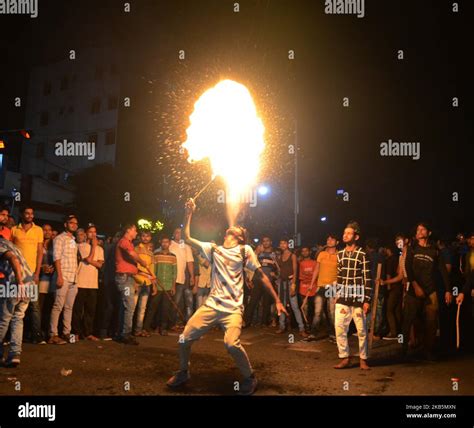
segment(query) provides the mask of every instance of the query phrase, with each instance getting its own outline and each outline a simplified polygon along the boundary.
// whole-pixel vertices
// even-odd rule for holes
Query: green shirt
[[[166,254],[162,251],[160,251],[154,255],[154,259],[155,275],[158,281],[158,291],[170,291],[175,283],[177,275],[177,257],[172,253],[168,253]]]

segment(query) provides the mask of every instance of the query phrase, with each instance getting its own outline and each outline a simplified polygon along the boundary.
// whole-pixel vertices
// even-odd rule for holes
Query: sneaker
[[[43,339],[37,339],[35,340],[34,340],[30,343],[37,345],[45,345],[48,343]]]
[[[162,329],[164,330],[161,330],[160,334],[162,335],[160,336],[168,336],[168,331],[166,329]]]
[[[121,337],[118,341],[126,345],[139,345],[139,342],[132,336],[128,336],[126,337]]]
[[[278,328],[275,332],[277,334],[283,334],[285,331],[285,329]]]
[[[255,392],[257,388],[258,382],[254,374],[252,374],[252,375],[242,381],[240,388],[237,394],[239,395],[246,396],[253,395]]]
[[[304,338],[304,339],[309,337],[309,334],[304,330],[300,330],[299,334]]]
[[[48,340],[48,344],[60,345],[64,345],[68,343],[67,342],[58,336],[56,335],[57,336],[53,336]]]
[[[185,384],[190,380],[190,375],[188,371],[181,370],[177,372],[167,381],[166,385],[171,388],[177,388],[184,385]]]
[[[11,357],[10,358],[9,356],[5,362],[5,367],[11,368],[15,368],[19,366],[20,364],[20,355],[15,355]]]
[[[113,339],[112,337],[108,336],[103,336],[105,337],[101,337],[100,340],[105,341],[112,341]]]

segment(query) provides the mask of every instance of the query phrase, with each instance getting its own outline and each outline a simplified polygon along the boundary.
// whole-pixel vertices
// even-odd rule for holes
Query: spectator
[[[116,246],[121,237],[121,233],[116,233],[113,237],[109,238],[104,250],[105,255],[104,274],[103,284],[99,289],[98,309],[99,315],[99,339],[106,341],[110,341],[114,336],[118,335],[118,312],[120,296],[115,283],[115,260]]]
[[[77,292],[76,274],[78,265],[78,258],[77,246],[74,235],[78,228],[78,218],[74,215],[69,215],[66,219],[64,225],[65,230],[53,240],[53,257],[55,268],[57,274],[56,285],[56,293],[51,315],[49,344],[63,345],[69,342],[74,343],[76,338],[70,337],[71,329],[72,312]],[[63,313],[63,333],[61,338],[58,334],[58,324],[61,313]]]
[[[407,249],[407,239],[400,234],[395,237],[396,250],[391,248],[387,248],[386,279],[381,279],[380,286],[386,289],[387,303],[386,315],[390,333],[382,338],[386,340],[397,340],[401,327],[401,320],[403,289],[403,284],[406,280],[405,261]]]
[[[96,227],[91,223],[85,230],[86,236],[86,241],[78,244],[78,249],[80,260],[77,275],[77,284],[78,290],[73,309],[72,325],[74,333],[78,336],[77,339],[84,338],[88,340],[95,341],[100,340],[93,334],[94,320],[96,309],[99,284],[99,271],[102,267],[104,262],[104,251],[98,244]]]
[[[328,234],[325,249],[318,254],[311,284],[311,289],[317,285],[317,292],[314,303],[314,308],[313,331],[315,331],[321,320],[324,307],[326,307],[329,318],[328,326],[330,339],[335,340],[335,288],[337,280],[337,267],[338,263],[337,256],[337,246],[339,242],[335,234]]]
[[[160,315],[159,325],[160,325],[159,333],[163,336],[167,336],[171,317],[171,302],[176,291],[177,261],[176,256],[169,251],[171,241],[168,236],[161,239],[161,249],[154,256],[154,264],[156,280],[156,285],[153,286],[153,294],[145,316],[144,328],[149,334],[157,323],[157,316]]]
[[[55,295],[56,287],[56,281],[53,256],[53,250],[52,229],[50,224],[44,224],[42,229],[44,238],[42,251],[43,255],[41,265],[41,269],[39,285],[39,303],[40,307],[42,324],[41,327],[44,337],[47,337],[49,330],[50,317]]]
[[[281,256],[278,260],[280,275],[279,279],[277,280],[278,294],[279,297],[285,307],[291,306],[294,315],[298,325],[300,335],[305,338],[308,337],[304,325],[300,309],[298,305],[298,300],[296,287],[297,265],[297,259],[295,254],[289,250],[288,239],[280,239],[280,248],[282,252]],[[283,311],[279,318],[279,329],[275,332],[278,334],[284,333],[286,329],[286,315]]]
[[[134,334],[136,336],[146,337],[150,335],[147,331],[143,329],[143,323],[148,302],[151,291],[152,280],[148,272],[154,272],[152,234],[148,231],[142,231],[140,234],[140,243],[135,247],[135,251],[140,258],[146,263],[147,269],[138,264],[138,274],[134,276],[137,290],[136,297],[136,320]]]
[[[176,228],[174,232],[173,239],[170,246],[170,252],[174,254],[177,258],[177,272],[175,302],[178,307],[184,307],[185,311],[186,322],[192,314],[193,308],[193,299],[192,288],[194,285],[194,259],[192,253],[191,247],[184,242],[181,235],[182,233],[181,228]],[[173,322],[176,324],[178,315],[175,310]],[[177,324],[171,330],[177,331],[181,331]],[[188,281],[186,281],[186,271],[188,276]]]
[[[34,224],[34,211],[32,207],[25,205],[20,209],[21,217],[21,221],[18,225],[13,227],[11,231],[11,240],[19,249],[23,255],[29,267],[33,273],[34,282],[38,285],[41,271],[41,264],[43,256],[43,232],[42,228]],[[41,312],[38,300],[32,300],[29,305],[27,311],[30,320],[31,334],[31,342],[37,344],[46,344],[41,329]]]
[[[262,325],[269,325],[271,312],[272,301],[272,297],[267,291],[262,281],[257,279],[254,280],[250,296],[250,300],[244,311],[244,322],[246,327],[250,326],[256,310],[261,301],[262,306]],[[265,275],[275,288],[275,283],[278,273],[278,269],[277,256],[272,246],[272,242],[270,236],[263,236],[261,240],[261,245],[257,250],[257,256],[262,269],[263,274]]]
[[[17,296],[4,297],[0,297],[0,358],[5,366],[10,367],[17,367],[20,363],[20,358],[22,350],[23,326],[23,320],[29,301],[37,299],[37,285],[33,281],[33,273],[30,269],[25,259],[17,247],[11,242],[0,236],[0,271],[2,274],[0,280],[0,286],[5,287],[6,283],[10,281],[10,289],[13,283],[16,285]],[[3,358],[4,354],[4,340],[10,327],[10,346],[6,360]],[[5,215],[5,213],[0,213],[0,218]],[[25,286],[29,285],[29,293]]]
[[[435,271],[439,268],[445,290],[444,300],[447,305],[451,304],[452,298],[447,270],[438,250],[430,240],[431,231],[427,223],[419,223],[416,227],[415,245],[407,251],[406,268],[410,287],[404,299],[402,332],[403,336],[403,354],[407,356],[409,331],[412,325],[418,317],[423,317],[424,328],[423,349],[424,357],[429,360],[434,360],[433,350],[436,334],[439,310],[435,279]]]
[[[135,297],[136,291],[134,277],[138,272],[137,264],[141,265],[146,269],[148,268],[147,263],[141,259],[135,251],[132,241],[137,237],[137,230],[136,226],[132,224],[125,225],[123,237],[117,243],[115,254],[116,272],[115,279],[117,288],[120,294],[119,338],[117,340],[125,344],[138,345],[138,341],[131,335],[136,298]],[[149,271],[150,277],[154,276]]]
[[[307,308],[314,305],[314,297],[316,293],[316,287],[312,287],[312,281],[313,275],[316,265],[316,261],[310,258],[310,248],[305,246],[301,250],[301,259],[299,262],[299,295],[301,296],[301,300],[306,303],[301,309],[305,315],[305,316],[308,321],[308,312]]]

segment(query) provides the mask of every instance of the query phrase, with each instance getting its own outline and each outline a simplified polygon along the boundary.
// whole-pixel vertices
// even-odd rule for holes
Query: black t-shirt
[[[447,269],[444,262],[440,256],[437,248],[433,246],[422,247],[422,246],[417,245],[413,248],[409,247],[407,252],[406,267],[409,282],[416,281],[418,285],[422,288],[427,296],[436,291],[436,282],[437,270],[439,270],[445,291],[450,291],[450,287]],[[415,294],[413,286],[409,288],[409,293],[413,295]]]

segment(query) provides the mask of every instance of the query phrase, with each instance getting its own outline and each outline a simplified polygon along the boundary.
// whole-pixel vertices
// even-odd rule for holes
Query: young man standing
[[[444,302],[449,306],[452,301],[452,297],[448,274],[445,264],[440,256],[437,248],[430,240],[431,231],[426,223],[420,223],[416,226],[415,245],[407,249],[406,268],[410,287],[404,298],[402,331],[403,337],[403,352],[406,357],[408,350],[408,340],[411,326],[418,316],[424,316],[424,332],[423,345],[424,357],[429,360],[434,359],[433,350],[435,342],[438,322],[439,306],[436,288],[436,272],[440,273],[444,287]]]
[[[184,231],[187,242],[200,248],[208,261],[212,264],[211,291],[207,301],[194,314],[188,322],[179,340],[180,370],[166,383],[170,387],[177,387],[186,383],[191,378],[188,371],[191,347],[192,343],[197,340],[215,325],[220,325],[225,331],[224,344],[236,363],[244,379],[239,388],[239,395],[250,395],[256,390],[257,381],[247,355],[240,342],[242,323],[244,284],[244,266],[253,271],[257,271],[269,293],[274,297],[278,314],[286,312],[267,277],[261,272],[261,268],[255,254],[250,246],[245,244],[245,229],[238,227],[232,227],[226,230],[223,246],[217,246],[209,242],[202,242],[190,236],[190,225],[192,213],[196,207],[194,202],[191,198],[186,205],[185,227]]]
[[[43,256],[41,264],[41,271],[39,285],[39,302],[41,314],[42,326],[42,331],[44,331],[46,338],[48,333],[50,320],[51,311],[54,300],[56,288],[54,277],[53,242],[52,237],[52,227],[48,224],[44,224],[42,228],[44,237],[43,246]]]
[[[328,234],[326,242],[326,246],[324,250],[320,251],[317,257],[316,264],[311,284],[311,288],[316,287],[317,289],[315,300],[315,314],[312,327],[315,331],[321,320],[323,310],[326,305],[329,317],[330,339],[335,340],[335,291],[337,280],[337,267],[338,263],[337,256],[337,246],[339,242],[335,234]]]
[[[278,261],[280,276],[277,281],[278,295],[285,307],[291,306],[291,310],[292,310],[298,325],[300,335],[305,338],[308,337],[305,328],[301,312],[298,303],[298,299],[296,287],[297,269],[297,257],[289,248],[289,243],[287,239],[280,239],[280,248],[282,252],[281,257],[278,258]],[[279,334],[286,332],[286,314],[284,311],[279,318],[279,327],[276,333]]]
[[[77,246],[74,235],[78,228],[78,218],[74,215],[69,215],[66,219],[64,224],[65,230],[54,239],[53,244],[53,256],[55,268],[57,273],[55,302],[54,302],[51,315],[49,344],[53,344],[62,345],[67,343],[64,338],[70,340],[72,312],[77,291],[76,276],[78,264],[78,259]],[[61,312],[63,312],[63,338],[58,335],[58,325]]]
[[[251,325],[256,310],[261,300],[263,309],[262,314],[262,325],[268,325],[270,322],[272,300],[261,281],[255,279],[251,292],[249,304],[245,307],[244,318],[245,326],[247,327]],[[273,286],[278,274],[277,254],[273,251],[271,238],[267,236],[263,236],[261,241],[262,243],[260,251],[257,252],[257,256],[263,273],[270,281]]]
[[[39,279],[41,271],[41,264],[43,256],[43,232],[42,228],[34,224],[34,209],[28,206],[25,206],[20,209],[21,215],[21,221],[18,225],[13,227],[11,231],[11,240],[19,249],[22,253],[34,275],[34,280],[35,284],[39,284]],[[40,344],[46,344],[41,329],[41,314],[39,302],[38,300],[30,302],[27,312],[31,320],[31,339],[33,343]]]
[[[169,250],[177,257],[177,272],[175,302],[178,307],[185,307],[185,322],[191,317],[193,310],[193,298],[192,289],[194,286],[194,259],[191,248],[182,238],[182,232],[181,228],[176,228],[173,235]],[[175,310],[174,315],[174,323],[178,322],[177,321],[178,314]],[[180,330],[176,324],[173,328],[174,331]]]
[[[150,231],[145,231],[140,232],[140,243],[134,248],[139,257],[146,263],[147,267],[146,269],[139,265],[138,266],[138,274],[134,276],[137,289],[136,298],[136,321],[134,331],[134,335],[140,337],[148,337],[150,334],[143,328],[143,324],[148,301],[151,293],[152,280],[147,272],[154,272],[152,235]]]
[[[14,244],[0,236],[0,273],[2,274],[0,280],[0,287],[4,288],[9,284],[9,290],[14,283],[16,286],[17,296],[0,297],[0,360],[8,367],[17,367],[20,363],[20,357],[22,349],[23,327],[23,319],[30,300],[37,299],[37,284],[33,283],[33,275],[26,261],[20,251]],[[11,332],[10,349],[6,360],[3,359],[3,343],[10,326]],[[32,288],[30,288],[30,295],[26,294],[25,285],[29,283],[29,287],[36,287],[36,296],[31,295]],[[4,215],[0,211],[0,218]]]
[[[74,302],[72,324],[74,333],[88,340],[95,341],[99,340],[93,333],[94,321],[96,310],[98,289],[99,285],[99,272],[104,262],[104,251],[98,244],[96,227],[91,224],[85,230],[87,242],[78,243],[78,249],[81,260],[78,268],[77,279],[78,293]]]
[[[136,291],[134,277],[138,272],[137,263],[148,269],[148,264],[136,253],[132,241],[137,237],[137,229],[135,225],[130,224],[125,226],[123,236],[118,242],[116,247],[115,254],[116,271],[115,280],[120,296],[121,300],[119,322],[119,341],[125,344],[138,345],[138,343],[132,335],[132,327],[136,301],[135,296]],[[150,279],[154,279],[154,275],[149,271]]]
[[[316,287],[312,287],[312,281],[313,275],[316,265],[316,261],[310,258],[310,254],[311,256],[310,248],[304,245],[301,249],[301,259],[299,262],[299,291],[300,299],[307,303],[301,309],[304,313],[308,320],[308,309],[309,305],[314,304],[314,300],[316,292]],[[314,317],[313,319],[313,327],[314,325]]]
[[[177,266],[176,256],[169,251],[171,240],[166,236],[161,239],[161,250],[156,253],[153,259],[157,286],[153,285],[153,293],[146,314],[144,324],[144,330],[149,334],[153,328],[158,314],[160,314],[160,327],[159,331],[162,336],[167,336],[171,317],[171,300],[175,294],[176,288]]]
[[[337,253],[338,267],[335,315],[335,323],[336,337],[340,361],[334,368],[339,369],[350,367],[350,352],[347,335],[351,319],[356,324],[359,342],[360,368],[364,370],[370,369],[367,363],[368,351],[366,316],[370,308],[371,290],[371,282],[369,264],[365,252],[356,244],[360,237],[360,229],[358,223],[350,222],[346,227],[343,235],[344,249]]]

